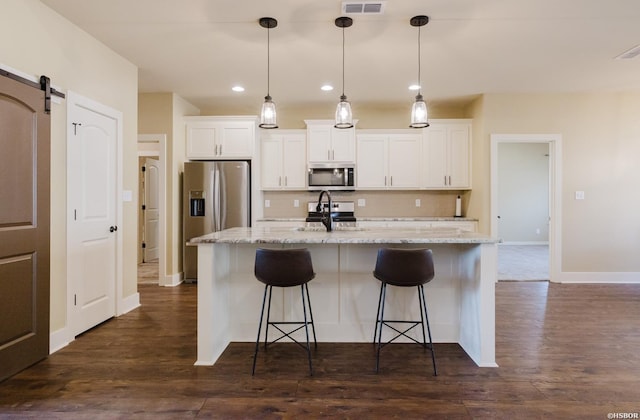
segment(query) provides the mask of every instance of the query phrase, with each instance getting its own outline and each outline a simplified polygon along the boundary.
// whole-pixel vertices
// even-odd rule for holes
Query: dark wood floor
[[[439,376],[433,377],[428,353],[413,345],[392,345],[383,350],[380,374],[374,374],[374,352],[370,344],[341,344],[321,343],[314,357],[314,377],[309,377],[304,353],[292,344],[277,344],[259,356],[256,377],[250,375],[253,346],[249,343],[232,343],[214,367],[193,367],[196,353],[196,285],[166,288],[150,285],[140,285],[142,307],[91,330],[45,360],[0,384],[0,418],[212,418],[416,418],[435,417],[458,418],[584,418],[605,419],[611,412],[640,413],[640,285],[562,285],[539,282],[502,282],[497,285],[496,351],[499,368],[478,368],[456,344],[436,344]]]

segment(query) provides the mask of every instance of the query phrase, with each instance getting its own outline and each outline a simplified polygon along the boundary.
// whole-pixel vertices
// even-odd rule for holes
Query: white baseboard
[[[125,314],[139,307],[140,307],[140,297],[139,293],[135,293],[122,299],[122,304],[121,309],[117,315],[118,316]]]
[[[597,283],[620,284],[626,283],[635,284],[640,284],[640,272],[561,272],[558,278],[554,278],[554,282],[565,283]]]
[[[49,354],[52,354],[65,347],[71,342],[74,341],[74,337],[69,337],[68,329],[65,327],[50,333],[49,348]]]
[[[173,287],[177,286],[183,282],[183,274],[184,273],[181,272],[170,275],[167,275],[164,280],[160,285],[161,286],[169,287]]]

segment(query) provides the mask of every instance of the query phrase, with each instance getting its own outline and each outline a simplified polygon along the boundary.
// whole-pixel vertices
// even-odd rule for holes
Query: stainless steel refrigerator
[[[185,245],[191,238],[233,227],[243,227],[250,226],[250,205],[251,201],[250,190],[250,164],[246,161],[200,161],[184,163],[183,186],[183,268],[185,281],[192,282],[197,281],[197,247]]]

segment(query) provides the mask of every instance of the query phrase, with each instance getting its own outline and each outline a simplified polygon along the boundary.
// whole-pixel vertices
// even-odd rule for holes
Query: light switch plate
[[[575,194],[575,199],[578,200],[584,200],[585,198],[585,192],[583,191],[576,191]]]
[[[294,208],[295,207],[299,207],[299,200],[297,199],[295,199],[293,203]]]
[[[358,202],[357,200],[358,207],[365,207],[366,205],[366,200],[364,199],[358,199]]]
[[[417,207],[421,207],[421,199],[416,199],[415,202],[415,206]]]
[[[265,200],[264,202],[264,206],[265,208],[269,208],[270,206],[270,200]]]
[[[123,202],[131,202],[133,199],[132,191],[130,190],[123,190],[122,193],[122,198]]]

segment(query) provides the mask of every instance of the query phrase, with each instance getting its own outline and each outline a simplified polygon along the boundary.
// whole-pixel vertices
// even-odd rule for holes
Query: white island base
[[[318,342],[372,342],[380,284],[372,275],[378,249],[385,246],[405,248],[429,248],[433,250],[436,276],[425,288],[428,313],[434,342],[458,343],[479,367],[495,367],[495,285],[497,269],[497,241],[480,235],[463,233],[429,235],[407,228],[405,233],[394,230],[386,240],[384,233],[355,236],[346,232],[317,232],[291,233],[291,229],[246,229],[242,240],[239,229],[232,229],[194,239],[190,243],[198,245],[198,320],[197,365],[213,365],[231,341],[255,342],[264,287],[254,276],[255,249],[260,248],[306,248],[310,249],[316,277],[308,284]],[[385,319],[420,319],[416,288],[388,287]],[[300,287],[273,289],[272,320],[302,320]],[[394,237],[411,238],[411,234],[418,237],[399,243]],[[414,337],[421,339],[420,330],[416,327]],[[388,340],[392,332],[384,328]],[[298,337],[305,340],[301,330]]]

